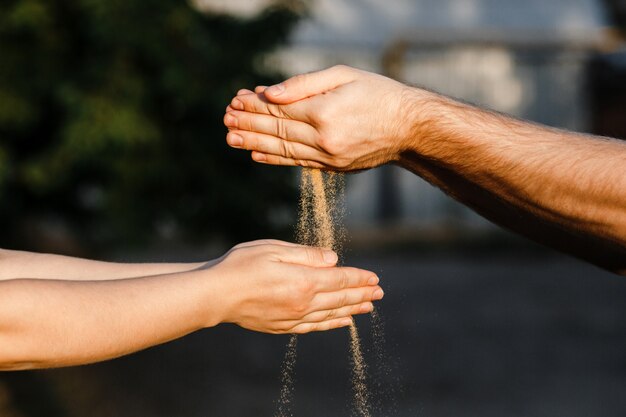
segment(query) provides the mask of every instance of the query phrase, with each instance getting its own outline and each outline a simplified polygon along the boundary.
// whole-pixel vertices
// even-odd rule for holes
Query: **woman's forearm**
[[[355,268],[336,267],[337,256],[333,251],[274,241],[256,241],[238,245],[211,265],[187,272],[118,280],[84,281],[44,279],[13,279],[0,281],[0,370],[10,370],[55,367],[91,363],[119,356],[174,339],[199,329],[227,322],[249,329],[269,333],[301,333],[331,329],[349,325],[352,315],[371,312],[372,301],[381,299],[383,294],[373,273]]]
[[[207,326],[216,324],[220,319],[219,313],[221,298],[212,294],[215,286],[205,272],[197,271],[173,275],[167,275],[110,281],[70,281],[19,279],[0,282],[0,369],[10,370],[66,366],[95,362],[116,357],[173,339]]]
[[[0,281],[10,279],[25,278],[69,280],[88,280],[92,281],[109,280],[168,274],[189,271],[202,267],[207,263],[122,263],[98,261],[52,254],[48,254],[0,249]]]
[[[416,104],[416,134],[408,140],[400,164],[424,177],[491,220],[543,243],[571,253],[618,272],[626,272],[626,143],[618,140],[571,133],[520,121],[433,95],[425,106]],[[424,103],[424,92],[420,91],[415,102]]]

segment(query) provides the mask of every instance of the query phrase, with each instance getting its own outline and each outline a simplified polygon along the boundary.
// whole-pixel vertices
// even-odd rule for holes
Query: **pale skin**
[[[247,329],[269,333],[303,333],[333,329],[350,325],[353,315],[372,312],[372,302],[383,297],[376,274],[361,269],[336,266],[338,256],[330,250],[267,240],[244,243],[236,246],[219,259],[204,263],[182,264],[126,264],[102,262],[52,255],[0,250],[0,370],[18,370],[78,365],[110,359],[181,337],[189,333],[223,323],[233,323]]]
[[[395,163],[419,175],[492,221],[541,243],[577,256],[619,274],[626,275],[626,142],[615,139],[564,131],[519,120],[459,102],[432,92],[410,87],[385,77],[343,66],[338,66],[323,71],[297,76],[275,86],[240,91],[227,108],[224,121],[229,130],[226,141],[233,147],[252,151],[252,159],[260,163],[291,166],[305,166],[338,171],[353,171],[371,168],[388,163]]]

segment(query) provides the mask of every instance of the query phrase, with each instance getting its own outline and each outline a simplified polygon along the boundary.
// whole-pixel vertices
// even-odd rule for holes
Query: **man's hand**
[[[235,323],[247,329],[270,333],[303,333],[333,329],[350,325],[352,315],[371,312],[373,308],[372,301],[381,299],[383,294],[375,274],[364,270],[346,267],[336,267],[337,255],[331,250],[310,247],[277,241],[255,241],[235,246],[217,263],[208,270],[221,282],[218,294],[224,304],[223,315],[219,321]]]
[[[417,174],[492,221],[541,243],[580,257],[605,268],[626,275],[626,143],[614,139],[574,133],[525,122],[459,102],[424,90],[408,87],[384,77],[344,67],[334,67],[324,71],[297,76],[278,85],[254,91],[242,90],[229,104],[224,120],[229,130],[227,141],[231,146],[251,150],[254,160],[271,164],[298,165],[336,170],[355,170],[369,168],[393,161]]]
[[[295,165],[344,171],[366,169],[399,159],[406,146],[407,139],[411,138],[412,124],[408,116],[415,106],[415,98],[420,92],[383,76],[342,66],[337,66],[326,70],[294,77],[280,84],[267,88],[257,87],[256,92],[241,90],[228,107],[223,121],[229,129],[227,140],[230,146],[253,151],[252,158],[258,162],[279,165]],[[404,99],[410,94],[411,100]]]

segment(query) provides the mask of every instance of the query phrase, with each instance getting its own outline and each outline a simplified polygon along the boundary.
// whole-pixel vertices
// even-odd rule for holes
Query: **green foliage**
[[[222,118],[226,104],[239,88],[275,82],[281,77],[259,65],[263,57],[284,41],[298,16],[285,7],[274,6],[252,20],[238,20],[230,16],[202,14],[181,0],[4,0],[0,5],[0,231],[0,245],[14,242],[32,222],[52,219],[80,237],[80,243],[90,247],[157,239],[160,231],[172,232],[183,239],[222,236],[228,239],[245,239],[272,231],[269,219],[273,210],[292,204],[293,190],[290,171],[251,164],[248,154],[227,148]]]

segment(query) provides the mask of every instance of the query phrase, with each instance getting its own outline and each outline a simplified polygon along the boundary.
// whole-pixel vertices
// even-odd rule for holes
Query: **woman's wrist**
[[[181,273],[179,278],[182,284],[189,292],[189,304],[193,306],[194,316],[198,321],[194,323],[198,329],[213,327],[224,322],[227,315],[226,311],[230,295],[223,286],[222,281],[212,266],[203,267],[187,272]]]

